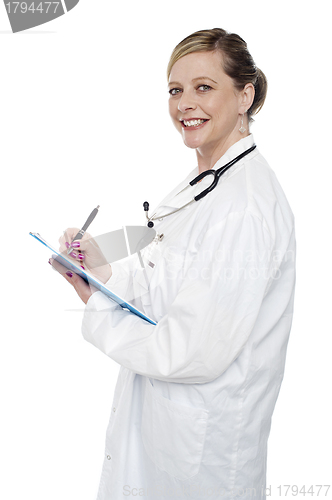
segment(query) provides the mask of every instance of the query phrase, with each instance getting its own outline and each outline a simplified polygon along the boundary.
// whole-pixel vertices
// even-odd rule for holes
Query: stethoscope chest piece
[[[149,208],[149,204],[146,200],[143,204],[144,212],[145,210],[146,217],[148,221],[147,225],[149,228],[153,228],[154,226],[154,224],[151,219],[150,221],[149,218],[148,214]]]

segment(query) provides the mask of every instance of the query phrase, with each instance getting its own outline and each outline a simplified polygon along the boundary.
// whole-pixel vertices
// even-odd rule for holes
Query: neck
[[[227,138],[223,141],[218,143],[217,147],[210,150],[207,148],[197,148],[196,153],[198,165],[198,172],[201,173],[207,170],[212,169],[215,164],[227,151],[231,146],[251,133],[247,131],[242,134],[239,132],[232,136]]]

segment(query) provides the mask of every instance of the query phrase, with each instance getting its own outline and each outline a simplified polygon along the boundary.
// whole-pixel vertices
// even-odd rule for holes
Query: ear
[[[248,83],[240,93],[239,96],[240,97],[239,102],[240,107],[239,108],[239,114],[244,114],[251,106],[253,102],[255,94],[255,90],[253,84],[249,83]]]

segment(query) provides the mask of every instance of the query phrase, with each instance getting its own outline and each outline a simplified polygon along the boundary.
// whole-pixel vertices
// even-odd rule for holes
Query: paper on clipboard
[[[62,255],[56,250],[48,243],[37,233],[30,232],[29,234],[57,255],[57,261],[69,270],[74,272],[78,275],[88,283],[92,285],[107,296],[110,299],[114,301],[118,304],[123,308],[126,309],[154,325],[157,323],[147,316],[132,305],[119,296],[115,294],[109,289],[100,281],[86,271],[84,271],[67,258],[66,255]]]

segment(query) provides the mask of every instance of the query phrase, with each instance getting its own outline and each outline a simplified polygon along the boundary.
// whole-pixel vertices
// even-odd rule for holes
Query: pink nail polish
[[[70,246],[73,248],[79,248],[80,246],[80,242],[76,241],[74,242],[72,242]]]
[[[84,266],[79,266],[84,270],[85,270]]]
[[[73,274],[69,271],[65,273],[67,274],[66,275],[71,278],[72,278]]]
[[[79,260],[84,260],[85,256],[83,254],[79,253],[77,257]]]
[[[76,258],[77,257],[77,253],[74,251],[72,251],[69,255],[71,256],[69,257]]]
[[[65,245],[68,250],[70,246],[68,242],[65,242]]]

